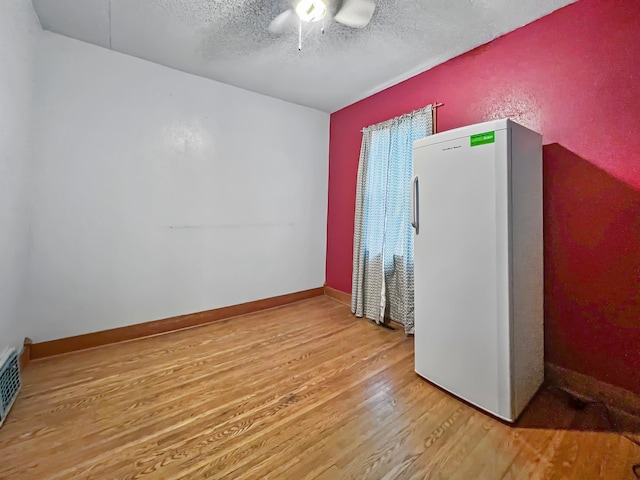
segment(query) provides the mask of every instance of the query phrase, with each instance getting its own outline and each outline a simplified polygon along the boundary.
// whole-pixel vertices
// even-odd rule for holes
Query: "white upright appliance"
[[[415,271],[415,371],[424,378],[468,402],[506,421],[514,422],[543,382],[543,280],[542,207],[542,136],[505,118],[441,133],[414,142],[414,176],[412,186],[412,223],[414,227]]]

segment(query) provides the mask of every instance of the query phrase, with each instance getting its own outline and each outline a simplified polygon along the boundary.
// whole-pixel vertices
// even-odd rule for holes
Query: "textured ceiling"
[[[363,29],[352,29],[329,19],[324,36],[320,33],[318,24],[306,24],[303,51],[297,49],[297,28],[293,25],[281,35],[271,34],[267,28],[274,17],[291,6],[289,0],[32,0],[45,29],[181,70],[296,103],[332,112],[537,19],[575,0],[379,0],[371,23]],[[331,0],[329,10],[335,12],[337,0]]]

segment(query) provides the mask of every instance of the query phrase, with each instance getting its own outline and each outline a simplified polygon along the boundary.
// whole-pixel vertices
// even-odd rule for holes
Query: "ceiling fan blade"
[[[357,28],[362,28],[368,25],[371,20],[376,7],[374,0],[344,0],[342,6],[334,17],[334,20],[350,27]]]
[[[293,9],[287,9],[274,18],[269,25],[268,29],[271,33],[276,34],[282,34],[289,26],[293,24],[295,13]]]

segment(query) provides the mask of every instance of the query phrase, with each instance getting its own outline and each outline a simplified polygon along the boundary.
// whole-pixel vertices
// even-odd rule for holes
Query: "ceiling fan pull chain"
[[[302,20],[303,19],[299,18],[299,33],[298,50],[301,51],[302,49]]]
[[[325,32],[325,17],[323,17],[322,20],[321,34],[324,34]]]

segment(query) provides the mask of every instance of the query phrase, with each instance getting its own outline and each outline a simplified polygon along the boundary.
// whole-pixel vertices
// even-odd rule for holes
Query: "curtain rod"
[[[411,112],[403,114],[376,124],[370,125],[362,129],[361,132],[364,133],[364,131],[375,126],[380,125],[393,120],[397,118],[400,118],[408,115],[412,115],[423,110],[429,106],[431,106],[432,110],[432,133],[436,133],[435,129],[436,119],[436,109],[444,105],[444,103],[435,102],[430,105],[414,110]]]

